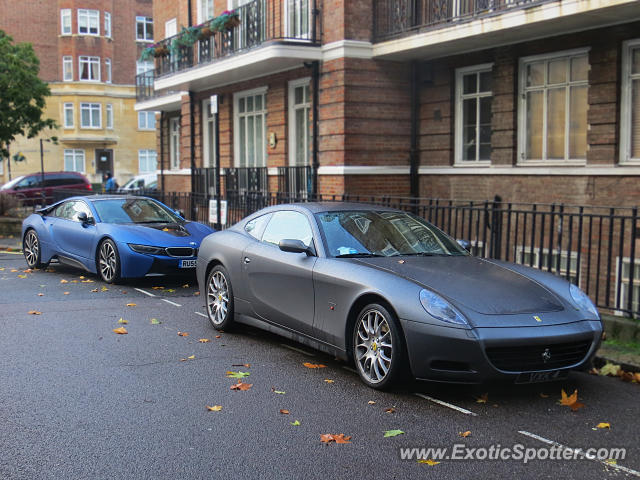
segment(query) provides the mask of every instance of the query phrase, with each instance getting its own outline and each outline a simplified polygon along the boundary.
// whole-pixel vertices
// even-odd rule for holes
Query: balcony
[[[240,23],[218,32],[213,19],[199,26],[200,34],[194,43],[184,42],[180,34],[158,42],[156,52],[162,52],[155,60],[155,72],[152,93],[147,79],[139,78],[137,82],[138,101],[144,101],[168,90],[177,91],[199,91],[217,86],[273,73],[300,65],[305,61],[321,60],[322,54],[317,34],[318,16],[314,0],[255,0],[236,9]]]
[[[637,0],[397,0],[374,0],[374,43],[373,58],[400,60],[420,59],[424,60],[502,45],[562,34],[572,31],[602,27],[618,23],[634,21],[639,18]]]

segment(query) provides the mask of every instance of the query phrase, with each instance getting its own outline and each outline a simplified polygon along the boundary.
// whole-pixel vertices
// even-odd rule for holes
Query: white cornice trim
[[[371,42],[351,40],[342,40],[322,45],[323,61],[329,61],[344,58],[350,58],[371,59],[373,56],[373,45]]]
[[[408,166],[320,166],[318,169],[318,175],[407,175],[411,172]]]
[[[176,93],[161,96],[149,99],[141,102],[137,102],[134,107],[134,111],[157,111],[161,110],[168,111],[172,108],[165,108],[169,106],[177,107],[179,111],[181,104],[183,95],[188,95],[188,92],[181,91]]]
[[[625,165],[625,166],[507,166],[466,166],[460,167],[444,166],[440,167],[420,166],[419,175],[525,175],[548,176],[640,176],[640,166]],[[317,175],[332,175],[336,176],[347,175],[410,175],[410,166],[338,166],[319,166]]]
[[[57,90],[51,89],[51,96],[87,96],[98,97],[121,98],[127,99],[132,98],[136,98],[135,87],[132,87],[133,91],[129,93],[124,93],[108,92],[97,90],[79,90],[73,89]]]
[[[157,173],[163,175],[161,174],[168,175],[185,175],[190,176],[191,174],[191,169],[189,168],[182,168],[184,169],[172,170],[163,170],[165,171],[158,170]]]

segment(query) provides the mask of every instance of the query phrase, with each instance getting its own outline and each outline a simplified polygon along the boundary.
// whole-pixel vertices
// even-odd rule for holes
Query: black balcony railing
[[[458,22],[467,21],[478,17],[494,15],[510,10],[525,8],[555,0],[374,0],[374,41],[381,41],[448,25]]]
[[[216,192],[216,186],[215,173],[216,169],[212,167],[213,168],[196,168],[194,171],[194,187],[195,193],[212,196],[215,196]]]
[[[295,198],[301,201],[308,199],[315,193],[313,190],[313,170],[311,166],[288,166],[288,167],[278,167],[278,192],[287,196]]]
[[[146,100],[155,96],[154,91],[154,75],[152,70],[147,72],[136,75],[136,99],[138,102]]]
[[[234,10],[239,14],[240,24],[222,32],[217,31],[210,35],[203,35],[193,44],[183,45],[176,41],[181,34],[163,40],[155,44],[167,54],[156,58],[156,77],[162,77],[200,65],[206,64],[272,42],[294,42],[298,44],[316,45],[317,13],[315,6],[316,0],[254,0]],[[211,30],[213,19],[200,26]]]
[[[227,194],[242,194],[246,193],[253,194],[261,194],[263,195],[268,193],[268,171],[267,167],[242,167],[238,168],[229,168],[225,169],[225,173],[226,190]]]

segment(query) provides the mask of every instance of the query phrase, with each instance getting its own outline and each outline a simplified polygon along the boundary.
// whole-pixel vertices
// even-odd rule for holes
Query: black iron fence
[[[504,11],[525,8],[553,0],[374,0],[374,37],[376,41],[382,41],[416,32],[448,25],[460,21],[466,21],[470,19],[498,14]]]
[[[284,192],[268,193],[256,190],[227,189],[221,198],[226,204],[226,214],[222,228],[227,228],[248,215],[266,206],[303,201],[345,201],[390,207],[414,213],[437,226],[456,239],[467,241],[470,252],[478,256],[523,264],[556,274],[581,287],[595,302],[600,309],[627,317],[640,318],[640,236],[638,208],[575,206],[559,204],[530,204],[501,202],[498,198],[492,201],[459,201],[438,199],[341,195],[317,195],[307,194],[306,198]],[[145,192],[184,214],[191,220],[209,223],[211,209],[216,209],[216,197],[203,193],[163,192]],[[66,190],[56,192],[56,201],[75,193]]]
[[[285,196],[294,198],[298,201],[302,201],[306,200],[312,196],[314,192],[314,174],[312,166],[288,166],[286,167],[278,167],[278,191],[284,193]]]

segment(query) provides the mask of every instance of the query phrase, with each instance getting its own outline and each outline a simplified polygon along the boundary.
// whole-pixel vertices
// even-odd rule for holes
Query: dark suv
[[[42,173],[34,173],[18,177],[6,183],[0,187],[0,193],[4,193],[14,195],[20,199],[23,205],[29,205],[42,204]],[[51,203],[53,199],[53,190],[66,189],[82,191],[92,191],[91,184],[85,175],[75,172],[44,172],[44,182],[45,204]]]

